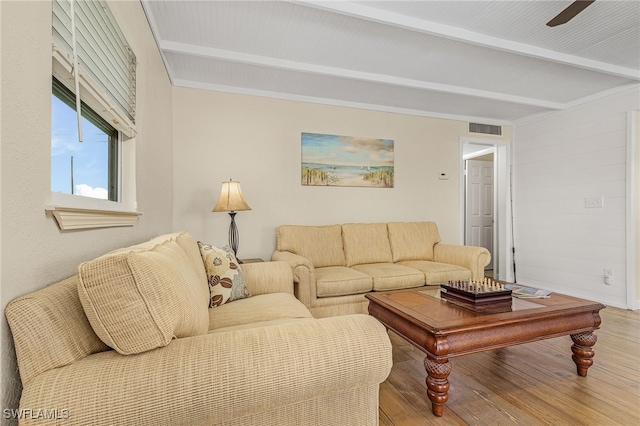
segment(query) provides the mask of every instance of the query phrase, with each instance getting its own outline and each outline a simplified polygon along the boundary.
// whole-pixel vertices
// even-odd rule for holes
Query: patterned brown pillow
[[[238,262],[232,250],[227,246],[221,249],[211,245],[198,241],[198,244],[205,268],[209,287],[210,295],[209,307],[212,308],[230,302],[252,296],[247,287],[245,279]]]

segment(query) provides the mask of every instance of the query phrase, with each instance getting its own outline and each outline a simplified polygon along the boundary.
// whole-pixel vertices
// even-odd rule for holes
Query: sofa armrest
[[[98,424],[103,425],[125,424],[146,425],[171,424],[223,424],[247,416],[350,389],[376,386],[387,378],[392,365],[391,345],[385,327],[368,315],[351,315],[315,320],[307,320],[266,327],[222,332],[174,340],[167,346],[136,355],[124,356],[112,351],[92,355],[71,365],[48,371],[34,378],[22,391],[21,408],[42,407],[64,409],[68,415],[64,425]]]
[[[293,278],[292,271],[288,264],[284,262],[259,262],[255,263],[242,264],[241,268],[247,282],[247,285],[252,295],[256,295],[270,293],[288,293],[293,294]]]
[[[272,261],[278,260],[287,262],[293,270],[300,266],[306,267],[308,269],[313,270],[314,267],[311,261],[305,257],[288,251],[281,251],[275,250],[272,255]]]
[[[281,251],[275,250],[272,255],[272,260],[278,260],[288,263],[293,273],[293,280],[295,284],[294,291],[295,296],[306,306],[310,308],[315,306],[316,294],[315,268],[310,260],[304,257],[288,251]]]
[[[442,263],[448,263],[464,267],[472,271],[472,279],[482,279],[484,276],[484,267],[489,264],[491,257],[490,252],[484,247],[473,246],[453,245],[438,243],[434,245],[434,261]]]

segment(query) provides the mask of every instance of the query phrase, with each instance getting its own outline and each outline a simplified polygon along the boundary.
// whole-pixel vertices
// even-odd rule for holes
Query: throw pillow
[[[245,279],[238,262],[232,250],[227,246],[221,249],[198,241],[198,244],[205,268],[209,285],[210,297],[209,307],[212,308],[236,300],[251,297]]]
[[[151,244],[147,247],[137,246],[112,252],[91,261],[82,263],[78,269],[78,294],[85,313],[96,334],[107,345],[124,355],[135,354],[168,345],[172,339],[207,334],[209,322],[207,304],[202,298],[202,288],[198,286],[198,276],[184,251],[175,241],[169,240]]]

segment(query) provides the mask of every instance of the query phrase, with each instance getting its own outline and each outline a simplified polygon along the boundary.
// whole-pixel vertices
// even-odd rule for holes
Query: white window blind
[[[105,2],[101,0],[86,1],[82,0],[52,0],[52,34],[53,38],[54,76],[71,88],[74,88],[73,65],[74,61],[73,36],[74,29],[71,21],[75,24],[76,50],[82,99],[98,111],[104,114],[104,118],[122,132],[131,137],[135,135],[136,81],[136,58],[118,25]],[[71,19],[71,9],[75,10],[75,19]]]

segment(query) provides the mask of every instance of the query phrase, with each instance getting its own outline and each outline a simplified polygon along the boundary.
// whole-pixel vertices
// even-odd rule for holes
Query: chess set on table
[[[446,284],[441,284],[440,297],[450,302],[478,313],[493,313],[508,312],[512,310],[512,290],[506,289],[504,285],[486,277],[482,280],[460,281],[450,281]]]

